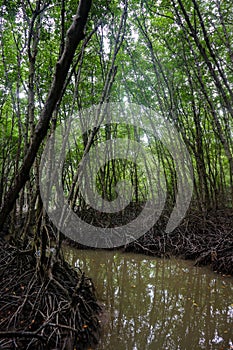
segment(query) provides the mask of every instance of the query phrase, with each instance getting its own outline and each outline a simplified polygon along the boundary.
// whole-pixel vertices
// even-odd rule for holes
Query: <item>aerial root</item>
[[[96,299],[94,288],[92,281],[88,278],[79,270],[72,268],[64,261],[57,261],[50,266],[45,272],[43,277],[37,272],[37,259],[31,251],[24,253],[19,249],[1,241],[0,244],[0,253],[1,257],[0,268],[1,287],[0,296],[0,349],[13,349],[17,348],[24,349],[85,349],[89,345],[98,342],[99,328],[98,313],[102,310]]]

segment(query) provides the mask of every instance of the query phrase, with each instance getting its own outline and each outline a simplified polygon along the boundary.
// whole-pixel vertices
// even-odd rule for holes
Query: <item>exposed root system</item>
[[[182,258],[195,260],[195,265],[211,265],[213,270],[224,273],[233,275],[233,213],[229,211],[227,212],[217,211],[219,212],[209,213],[203,217],[199,213],[188,215],[181,225],[171,233],[164,233],[164,223],[160,222],[149,232],[138,240],[129,245],[124,249],[127,251],[134,251],[151,255],[164,256],[168,256],[173,255],[182,257]]]
[[[190,259],[194,260],[196,265],[211,265],[214,270],[220,272],[233,275],[233,212],[231,208],[227,210],[216,210],[208,213],[196,212],[192,210],[186,216],[182,223],[171,233],[165,233],[165,227],[170,215],[169,213],[164,212],[160,219],[150,231],[139,239],[131,243],[124,247],[124,251],[143,253],[154,256],[178,256],[185,259]],[[105,213],[100,215],[91,209],[84,211],[79,214],[82,219],[93,225],[103,227],[113,227],[127,224],[137,217],[143,207],[142,205],[129,206],[128,210],[124,211],[123,215],[116,215]],[[74,245],[81,247],[78,243]]]
[[[171,233],[166,233],[165,228],[170,214],[165,211],[159,220],[151,230],[140,238],[124,247],[125,251],[142,253],[154,256],[178,256],[185,259],[190,259],[194,260],[196,265],[211,265],[214,270],[220,272],[233,275],[233,211],[230,209],[226,210],[217,210],[206,213],[195,212],[190,210],[190,212],[179,226]],[[103,227],[112,227],[124,225],[136,218],[144,206],[129,206],[125,212],[118,215],[106,214],[99,216],[91,209],[79,213],[80,217],[93,225]],[[73,243],[81,249],[81,245]]]
[[[38,271],[37,265],[38,259],[32,251],[23,251],[4,242],[0,242],[0,252],[1,256],[0,275],[1,286],[0,297],[0,349],[86,349],[92,344],[97,343],[99,332],[99,322],[97,316],[101,309],[97,302],[92,281],[84,275],[81,271],[72,268],[65,262],[52,261],[51,256],[48,260],[49,265],[43,276]]]

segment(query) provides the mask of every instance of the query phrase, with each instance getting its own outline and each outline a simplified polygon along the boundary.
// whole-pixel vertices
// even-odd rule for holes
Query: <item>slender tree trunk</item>
[[[63,53],[56,65],[55,73],[53,82],[47,97],[47,100],[41,113],[39,121],[35,129],[29,148],[22,165],[15,178],[14,184],[6,194],[4,202],[0,212],[0,228],[1,230],[8,215],[11,211],[18,196],[20,191],[23,187],[28,179],[30,170],[34,162],[36,155],[41,144],[47,133],[52,116],[63,90],[68,72],[70,67],[77,47],[80,41],[84,39],[84,30],[87,20],[88,14],[90,10],[92,1],[90,0],[80,0],[78,8],[72,24],[66,34],[66,41]]]

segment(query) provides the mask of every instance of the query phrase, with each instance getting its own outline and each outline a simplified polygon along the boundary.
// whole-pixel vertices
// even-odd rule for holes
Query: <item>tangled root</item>
[[[0,278],[1,282],[0,301],[0,349],[84,349],[98,341],[99,331],[99,322],[97,316],[101,309],[96,299],[94,287],[92,281],[88,278],[78,269],[71,268],[65,261],[59,261],[51,262],[48,266],[43,277],[38,272],[38,260],[32,251],[23,251],[6,243],[1,240],[0,245],[1,262],[0,263]]]

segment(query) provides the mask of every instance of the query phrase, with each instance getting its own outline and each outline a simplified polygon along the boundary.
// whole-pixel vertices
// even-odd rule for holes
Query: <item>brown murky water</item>
[[[65,253],[68,261],[75,266],[80,266],[94,282],[98,293],[98,297],[105,306],[109,314],[109,321],[105,326],[97,350],[179,350],[214,349],[233,349],[233,277],[221,276],[211,271],[207,268],[199,268],[193,267],[193,263],[177,259],[160,259],[134,254],[124,254],[117,252],[76,250],[72,248],[66,248]]]

